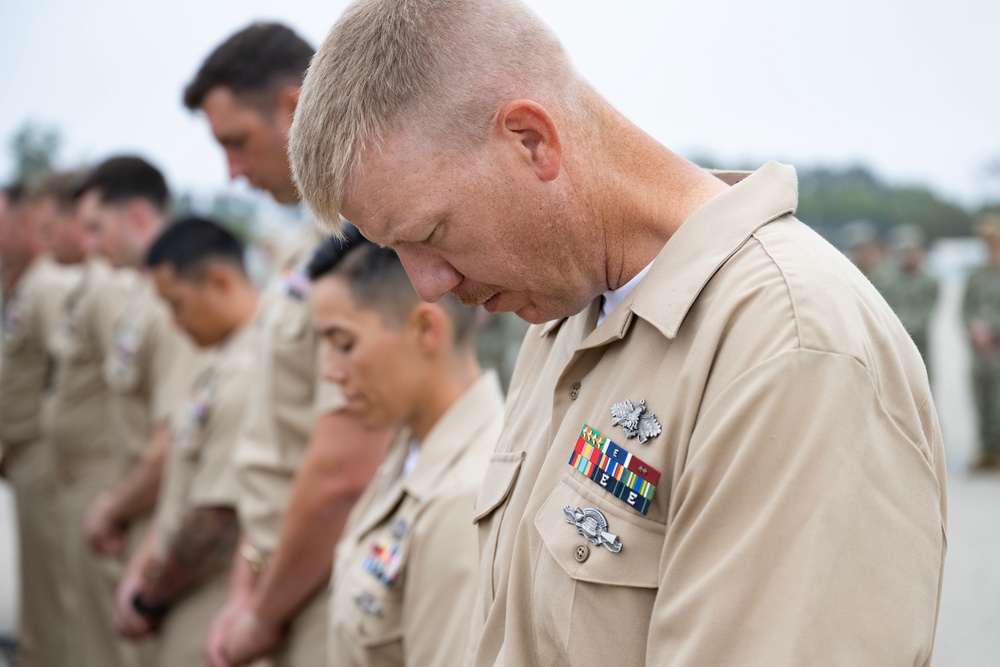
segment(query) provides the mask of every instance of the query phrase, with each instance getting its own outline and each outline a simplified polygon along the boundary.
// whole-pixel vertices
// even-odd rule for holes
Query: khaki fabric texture
[[[501,429],[503,417],[502,392],[496,375],[490,371],[479,378],[434,426],[420,446],[418,462],[408,476],[400,477],[409,448],[409,435],[404,430],[352,512],[337,550],[331,600],[330,665],[335,667],[408,665],[430,667],[459,664],[468,649],[469,619],[475,597],[478,559],[476,532],[472,522],[472,508],[486,465]],[[373,558],[378,548],[395,551],[398,563],[383,570],[383,580],[373,572]],[[399,567],[393,577],[389,570]]]
[[[198,370],[184,405],[175,412],[172,422],[172,438],[164,481],[157,506],[157,557],[163,558],[167,546],[174,541],[186,511],[196,507],[237,507],[238,490],[232,460],[240,429],[247,407],[247,398],[250,386],[256,382],[256,346],[259,331],[251,322],[232,332],[230,338],[200,355]]]
[[[646,277],[596,330],[599,299],[577,316],[531,328],[526,338],[507,403],[508,418],[475,508],[482,550],[480,619],[483,625],[474,665],[518,665],[928,665],[932,651],[945,549],[946,488],[943,446],[924,366],[907,332],[874,288],[840,253],[791,215],[797,206],[797,184],[793,168],[770,162],[752,175],[718,174],[733,186],[698,209],[665,244]],[[567,463],[585,424],[661,474],[646,515]],[[612,406],[627,399],[653,413],[663,432],[641,444],[612,423]],[[601,511],[622,546],[618,554],[591,542],[564,516],[566,507]]]
[[[102,260],[90,258],[85,265],[83,279],[68,297],[66,311],[49,341],[49,348],[56,361],[56,376],[51,407],[43,420],[43,431],[54,446],[60,471],[71,478],[75,475],[76,468],[94,460],[109,456],[112,451],[109,423],[109,391],[103,375],[103,362],[113,344],[113,324],[120,313],[128,290],[128,281],[123,274],[116,273]]]
[[[81,278],[81,271],[58,266],[43,256],[31,265],[20,280],[11,297],[3,308],[3,326],[2,361],[0,365],[0,439],[7,454],[21,444],[40,441],[42,402],[51,388],[54,367],[47,347],[48,339],[57,328],[69,295]]]
[[[329,594],[326,587],[320,587],[297,612],[288,627],[286,636],[281,646],[273,655],[273,667],[322,667],[327,664],[327,638],[329,627]]]
[[[149,664],[155,646],[148,642],[135,643],[120,638],[113,626],[113,613],[116,589],[124,570],[123,562],[98,556],[89,548],[82,531],[85,514],[97,495],[111,486],[121,472],[113,459],[105,458],[76,467],[73,483],[62,487],[65,523],[63,533],[72,589],[72,603],[70,621],[65,628],[71,663],[75,667],[144,667]]]
[[[3,309],[2,360],[0,364],[0,431],[6,475],[16,498],[20,564],[20,615],[19,664],[29,667],[64,664],[67,658],[65,625],[67,621],[69,595],[65,554],[62,542],[62,508],[58,498],[54,458],[51,446],[40,438],[43,404],[50,394],[53,366],[46,342],[57,326],[67,296],[81,276],[79,271],[59,267],[45,256],[36,260],[23,275]]]
[[[154,287],[148,278],[134,271],[126,270],[123,276],[127,292],[122,311],[113,324],[112,345],[103,363],[103,377],[110,390],[109,408],[112,445],[124,468],[128,470],[140,458],[158,424],[168,419],[187,394],[197,367],[197,352],[189,338],[176,327],[168,307],[157,295]]]
[[[340,408],[342,400],[338,385],[324,381],[321,374],[321,345],[313,326],[308,296],[309,282],[304,269],[321,237],[315,226],[310,223],[297,238],[279,266],[279,271],[265,291],[258,319],[259,330],[257,379],[249,392],[249,404],[236,452],[236,464],[240,491],[239,514],[244,535],[266,556],[277,547],[283,515],[289,501],[295,473],[304,455],[317,417]]]

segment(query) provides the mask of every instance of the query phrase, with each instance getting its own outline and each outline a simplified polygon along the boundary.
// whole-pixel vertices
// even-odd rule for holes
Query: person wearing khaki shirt
[[[231,560],[238,532],[235,510],[238,492],[231,459],[246,408],[248,388],[255,380],[257,329],[252,323],[258,306],[257,296],[243,269],[241,243],[230,233],[207,219],[190,218],[174,222],[154,243],[147,258],[160,296],[171,305],[178,323],[206,353],[201,360],[185,404],[175,413],[165,483],[160,492],[154,530],[133,558],[124,579],[116,611],[118,626],[124,635],[138,639],[156,630],[160,640],[158,664],[169,667],[196,664],[203,660],[204,638],[212,617],[224,602]]]
[[[347,410],[373,427],[388,423],[401,429],[390,453],[352,512],[337,550],[330,604],[329,664],[338,667],[400,665],[428,666],[457,664],[468,647],[469,619],[475,593],[478,548],[471,510],[489,455],[499,433],[503,414],[501,386],[494,372],[481,373],[471,342],[477,314],[450,297],[439,304],[422,303],[410,286],[394,251],[366,244],[348,252],[342,261],[317,269],[313,303],[317,326],[327,342],[324,374],[343,385]]]
[[[475,508],[483,556],[473,665],[669,665],[930,664],[945,554],[946,488],[943,446],[924,366],[910,337],[873,286],[837,251],[794,217],[798,186],[793,168],[770,162],[752,174],[714,174],[681,158],[623,117],[576,74],[553,32],[517,0],[455,2],[358,0],[345,13],[318,52],[303,85],[290,140],[291,161],[304,201],[328,225],[349,219],[373,242],[395,246],[419,295],[430,302],[447,292],[492,311],[514,311],[531,323],[511,384],[506,423]]]
[[[308,667],[325,662],[326,598],[332,551],[350,511],[381,461],[393,434],[366,430],[342,412],[339,388],[319,374],[320,343],[312,326],[308,304],[309,282],[304,269],[322,236],[310,219],[274,263],[276,273],[263,293],[260,317],[259,381],[251,388],[246,420],[236,452],[242,544],[234,564],[230,598],[213,622],[206,648],[211,666],[222,667],[269,655],[279,665]],[[314,48],[283,24],[256,22],[232,34],[210,53],[184,91],[184,105],[203,114],[226,156],[231,178],[243,178],[284,205],[298,202],[287,159],[286,140],[301,80]]]
[[[67,299],[67,309],[49,342],[49,350],[57,362],[52,401],[43,421],[43,430],[54,449],[60,489],[64,507],[63,535],[69,570],[69,580],[74,606],[68,637],[75,659],[80,665],[107,666],[138,664],[139,657],[135,650],[117,637],[111,622],[115,588],[122,572],[121,562],[100,558],[89,549],[83,531],[86,509],[100,493],[111,486],[122,471],[115,455],[109,424],[109,391],[103,376],[103,364],[113,344],[113,323],[119,315],[128,288],[121,274],[116,274],[103,259],[91,255],[83,267],[83,278]]]
[[[67,296],[80,276],[77,271],[57,266],[50,257],[42,254],[32,204],[8,188],[0,196],[0,259],[3,268],[2,355],[0,362],[0,443],[2,447],[2,474],[10,483],[16,498],[20,560],[20,610],[19,663],[28,666],[63,665],[67,657],[63,631],[67,618],[66,564],[60,537],[61,514],[57,499],[54,456],[50,446],[41,436],[41,413],[49,392],[53,365],[45,343],[56,327]]]
[[[141,268],[145,254],[165,224],[168,188],[161,171],[138,156],[115,156],[94,167],[80,186],[80,216],[94,242],[94,250],[120,271],[126,292],[122,309],[113,323],[113,343],[103,363],[103,378],[110,391],[109,422],[113,447],[124,475],[95,499],[87,513],[84,529],[90,545],[98,553],[110,558],[121,558],[138,543],[154,507],[170,435],[169,417],[189,388],[195,363],[195,349],[173,322],[168,307],[157,296],[150,276]]]

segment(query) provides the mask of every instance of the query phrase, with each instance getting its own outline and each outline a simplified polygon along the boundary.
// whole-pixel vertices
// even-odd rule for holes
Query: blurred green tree
[[[53,170],[56,166],[57,158],[62,142],[60,132],[55,128],[45,126],[29,121],[21,126],[10,139],[9,146],[14,166],[13,179],[26,182],[32,181]]]

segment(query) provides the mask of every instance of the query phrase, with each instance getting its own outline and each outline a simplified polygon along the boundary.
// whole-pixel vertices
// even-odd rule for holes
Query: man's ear
[[[276,101],[275,116],[278,123],[283,127],[286,132],[291,125],[298,102],[300,91],[299,86],[283,86],[278,92]]]
[[[205,267],[202,282],[203,286],[216,290],[225,294],[231,291],[236,281],[235,270],[230,267],[220,263],[212,263]]]
[[[537,175],[541,180],[552,181],[560,174],[562,149],[560,137],[553,118],[542,105],[530,100],[512,100],[502,107],[495,122],[494,130],[497,136],[503,139]]]
[[[155,214],[152,203],[140,197],[134,197],[128,203],[126,209],[126,218],[128,226],[133,230],[137,232],[145,231],[152,224]]]
[[[448,328],[447,319],[441,307],[436,304],[421,302],[412,309],[407,319],[407,327],[415,338],[418,348],[426,356],[434,356],[444,343],[448,334]]]

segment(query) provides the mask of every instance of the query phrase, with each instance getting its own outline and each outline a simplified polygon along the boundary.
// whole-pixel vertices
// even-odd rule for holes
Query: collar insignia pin
[[[608,523],[603,513],[596,509],[592,508],[583,509],[566,506],[564,510],[564,515],[568,523],[574,524],[577,528],[579,534],[582,535],[595,545],[603,546],[613,553],[619,553],[623,546],[618,536],[607,532]]]
[[[613,426],[622,425],[627,438],[637,438],[640,444],[645,444],[649,438],[657,436],[662,432],[661,426],[652,412],[646,412],[645,399],[640,399],[636,405],[627,399],[613,405],[611,409],[611,422]]]

